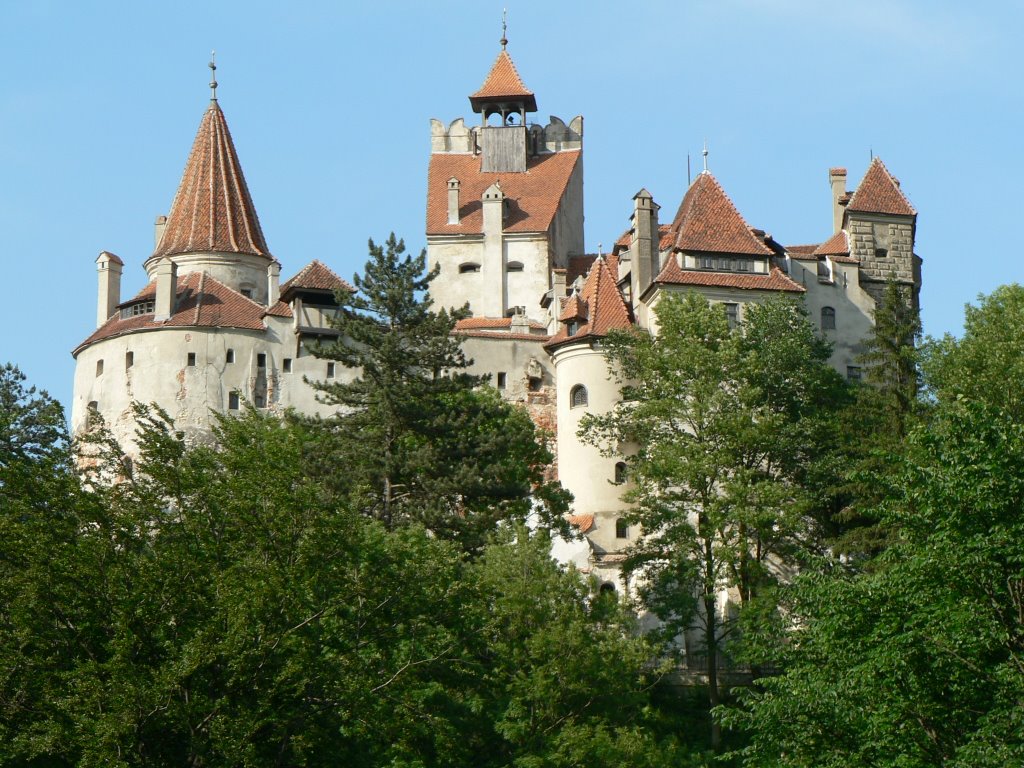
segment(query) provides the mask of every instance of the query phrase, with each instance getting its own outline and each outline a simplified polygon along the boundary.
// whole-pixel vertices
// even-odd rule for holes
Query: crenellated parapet
[[[561,119],[555,116],[550,116],[548,124],[543,126],[535,123],[527,125],[528,151],[530,155],[559,152],[565,150],[578,150],[582,148],[583,128],[583,116],[576,116],[567,124]],[[463,118],[455,118],[447,128],[440,120],[431,119],[431,153],[450,153],[475,154],[482,151],[488,126],[467,126]]]

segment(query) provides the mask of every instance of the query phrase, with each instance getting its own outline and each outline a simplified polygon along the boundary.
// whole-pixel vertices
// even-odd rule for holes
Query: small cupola
[[[501,50],[484,83],[479,90],[469,97],[472,109],[482,115],[482,127],[480,133],[483,172],[526,172],[527,144],[526,114],[538,111],[534,94],[525,87],[506,49],[507,41],[503,31]],[[488,119],[495,115],[500,116],[500,123],[496,126],[491,126]]]

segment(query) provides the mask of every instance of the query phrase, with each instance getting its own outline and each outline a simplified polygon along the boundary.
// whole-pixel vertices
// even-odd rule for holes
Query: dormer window
[[[568,336],[572,336],[576,334],[579,330],[579,323],[574,320],[566,322],[566,332]]]
[[[132,304],[121,309],[121,319],[126,319],[147,314],[153,314],[155,311],[155,300],[149,300]]]
[[[467,262],[459,265],[459,274],[474,273],[479,273],[481,268],[480,264],[476,263]]]

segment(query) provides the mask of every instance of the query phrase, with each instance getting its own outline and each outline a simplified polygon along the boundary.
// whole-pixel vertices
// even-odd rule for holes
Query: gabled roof
[[[603,336],[613,329],[626,329],[632,326],[630,313],[624,302],[606,261],[602,258],[595,261],[579,294],[570,298],[569,303],[575,299],[586,309],[586,315],[579,318],[587,320],[570,337],[564,326],[552,337],[547,346],[554,346],[590,337]],[[569,309],[568,305],[562,312],[563,317]]]
[[[743,273],[732,273],[698,270],[685,270],[680,267],[678,260],[675,256],[669,256],[661,272],[652,284],[700,286],[779,292],[805,293],[805,288],[788,277],[778,267],[772,267],[768,274]]]
[[[74,356],[83,348],[97,341],[137,330],[173,327],[224,327],[263,331],[266,327],[262,318],[269,314],[281,317],[281,310],[276,306],[269,309],[263,305],[246,297],[203,272],[193,272],[179,278],[177,282],[175,309],[171,317],[163,321],[155,321],[153,313],[121,318],[120,308],[99,328],[74,350]],[[152,281],[132,299],[122,303],[121,307],[154,298],[156,294],[156,281]]]
[[[318,260],[314,259],[280,287],[282,296],[292,291],[303,289],[307,290],[326,291],[344,290],[350,292],[355,292],[355,288],[325,265]]]
[[[574,292],[569,298],[565,300],[562,310],[558,318],[559,322],[563,322],[571,320],[581,320],[585,321],[589,318],[588,307],[586,301],[582,299],[578,293]]]
[[[828,256],[849,255],[850,249],[847,234],[845,230],[841,230],[820,245],[814,250],[812,255],[817,256]]]
[[[754,235],[718,182],[709,172],[705,171],[698,175],[684,197],[669,230],[673,236],[672,246],[680,250],[769,256],[773,252]]]
[[[483,229],[482,198],[484,191],[498,181],[509,207],[504,223],[504,232],[548,232],[569,182],[580,160],[581,152],[577,150],[566,150],[528,158],[526,173],[481,172],[481,156],[470,154],[435,153],[430,156],[428,175],[428,193],[426,231],[428,235],[481,233]],[[448,180],[454,177],[460,181],[459,223],[448,224]]]
[[[216,101],[212,101],[203,117],[160,240],[151,258],[194,252],[229,252],[270,256],[224,115]]]
[[[893,177],[879,158],[874,157],[864,177],[846,207],[847,211],[856,211],[909,216],[916,216],[916,211],[900,188],[898,180]]]
[[[525,102],[525,110],[532,113],[537,109],[535,96],[523,83],[511,58],[505,49],[502,49],[480,89],[469,97],[474,111],[479,113],[486,103],[503,102]]]

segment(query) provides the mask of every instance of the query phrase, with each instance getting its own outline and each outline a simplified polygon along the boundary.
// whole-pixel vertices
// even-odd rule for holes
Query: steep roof
[[[788,277],[778,267],[773,267],[768,274],[742,273],[729,273],[710,271],[685,270],[681,268],[676,257],[670,256],[653,284],[701,286],[779,292],[805,293],[805,288]]]
[[[898,180],[893,177],[879,158],[874,157],[864,177],[846,207],[847,211],[856,211],[909,216],[916,216],[916,211],[900,188]]]
[[[845,230],[841,230],[820,245],[814,250],[812,255],[816,256],[829,255],[827,256],[844,255],[849,255],[850,249],[847,234]]]
[[[329,291],[342,290],[355,293],[355,288],[329,268],[318,260],[314,259],[281,286],[281,294],[284,295],[290,291],[303,289],[308,290]]]
[[[630,314],[616,285],[615,280],[604,258],[595,261],[578,296],[572,296],[561,314],[564,318],[569,311],[576,311],[574,317],[585,321],[574,334],[569,335],[564,326],[551,338],[548,346],[554,346],[588,337],[603,336],[613,329],[626,329],[632,326]],[[574,299],[577,303],[575,307],[571,306]],[[580,310],[586,315],[579,315]]]
[[[226,121],[218,104],[214,99],[203,116],[160,240],[151,258],[184,253],[213,251],[262,255],[271,259]]]
[[[171,317],[163,321],[155,321],[153,313],[121,318],[120,307],[109,319],[74,350],[74,356],[83,348],[97,341],[137,330],[171,327],[225,327],[263,331],[266,327],[263,321],[265,315],[287,316],[278,305],[269,309],[263,305],[246,297],[203,272],[193,272],[179,278],[177,282],[175,309]],[[152,281],[135,296],[119,306],[124,306],[154,298],[156,294],[156,281]]]
[[[473,108],[475,112],[480,112],[485,103],[519,101],[525,102],[526,111],[532,112],[537,110],[534,93],[527,89],[518,73],[516,68],[507,51],[503,48],[497,57],[481,88],[469,97]]]
[[[427,234],[480,234],[483,228],[482,195],[487,188],[498,181],[509,206],[504,228],[504,232],[546,232],[550,227],[569,182],[580,160],[581,154],[579,150],[568,150],[528,158],[526,173],[482,172],[480,155],[439,153],[431,154],[428,173]],[[460,182],[460,198],[459,221],[455,224],[448,224],[448,180],[454,177]]]
[[[705,171],[698,175],[686,193],[669,230],[674,235],[673,246],[679,250],[761,255],[771,255],[772,251],[752,233],[734,205],[718,182],[709,172]]]
[[[592,265],[598,257],[595,253],[579,256],[570,256],[568,259],[568,267],[566,271],[566,284],[570,285],[581,275],[585,277],[589,272]],[[604,258],[613,278],[618,282],[619,276],[619,259],[618,255],[612,254],[606,254],[601,257]]]

